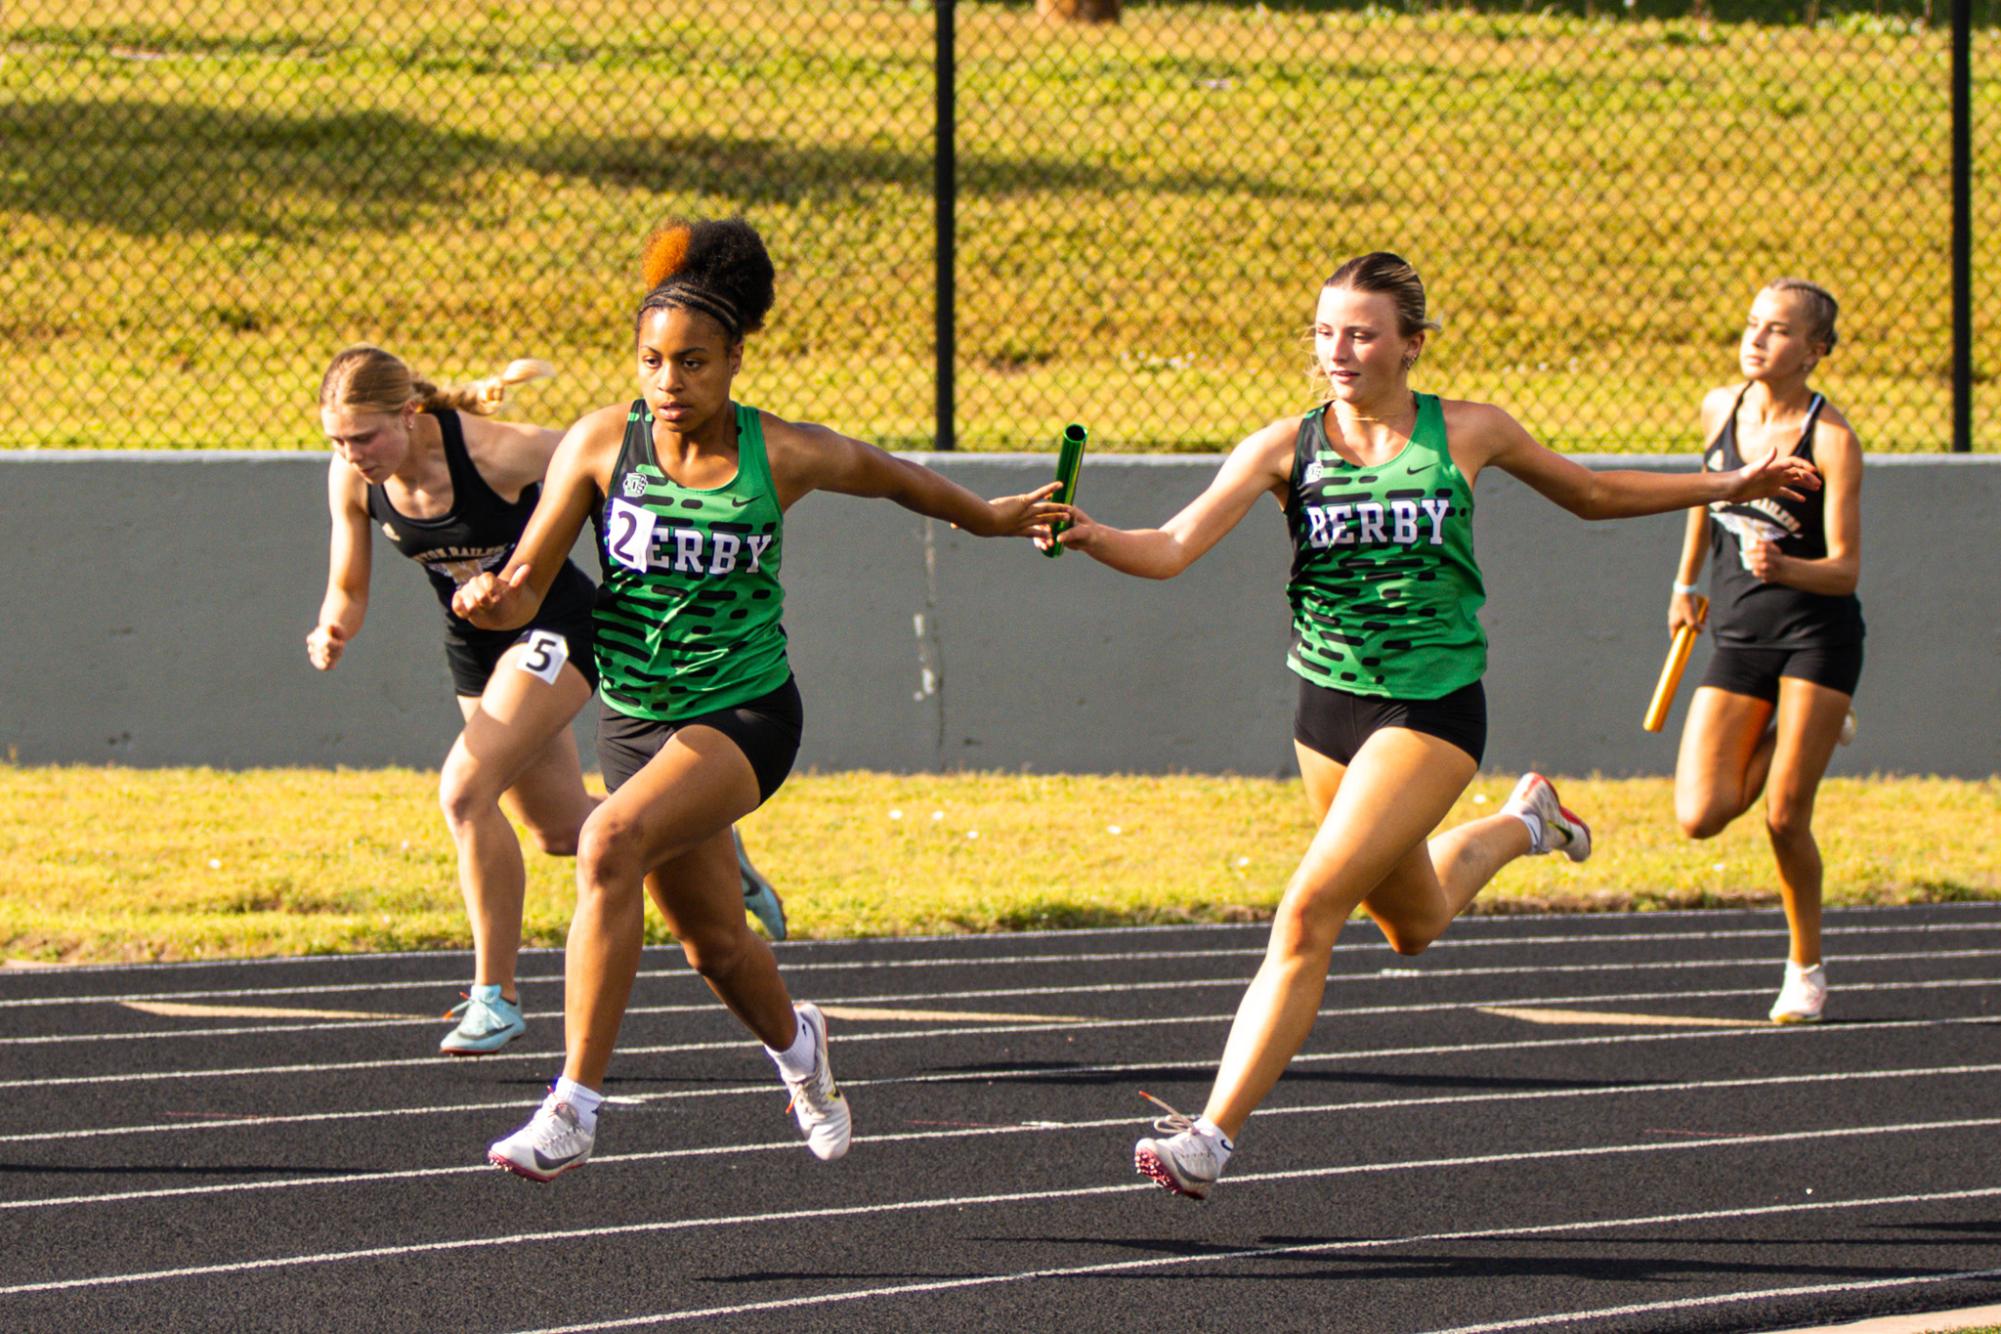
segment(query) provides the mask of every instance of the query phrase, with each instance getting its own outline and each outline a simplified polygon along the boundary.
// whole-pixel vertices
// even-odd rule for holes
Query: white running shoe
[[[850,1108],[831,1073],[826,1022],[818,1007],[808,1002],[801,1002],[794,1005],[798,1021],[812,1034],[815,1056],[814,1073],[802,1080],[784,1079],[793,1096],[790,1107],[812,1153],[823,1161],[838,1159],[849,1150],[852,1131]]]
[[[567,1101],[558,1101],[553,1089],[527,1124],[509,1136],[493,1143],[488,1150],[488,1162],[531,1180],[547,1182],[563,1172],[587,1162],[594,1144],[594,1129],[582,1129],[576,1112]]]
[[[1828,992],[1824,969],[1820,963],[1804,970],[1788,962],[1783,986],[1770,1012],[1770,1019],[1777,1024],[1820,1023]]]
[[[1857,735],[1858,727],[1858,718],[1851,708],[1846,714],[1840,728],[1837,740],[1839,745],[1846,746],[1852,743]]]
[[[1523,775],[1501,809],[1502,813],[1511,814],[1527,811],[1537,816],[1543,828],[1542,846],[1532,848],[1532,855],[1561,850],[1572,862],[1581,863],[1590,856],[1592,848],[1590,828],[1580,817],[1561,805],[1555,789],[1548,779],[1538,773],[1530,772]]]
[[[1136,1171],[1169,1191],[1200,1201],[1207,1198],[1231,1152],[1226,1142],[1220,1144],[1195,1130],[1195,1119],[1167,1108],[1170,1114],[1155,1121],[1155,1128],[1163,1138],[1142,1138],[1135,1144],[1134,1163]],[[1159,1100],[1142,1093],[1148,1100],[1166,1108]]]

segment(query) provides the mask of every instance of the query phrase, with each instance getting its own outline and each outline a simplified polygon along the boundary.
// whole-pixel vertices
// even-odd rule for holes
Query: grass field
[[[0,766],[0,959],[22,962],[156,960],[469,946],[450,844],[435,808],[435,774],[417,771],[238,771]],[[744,828],[754,859],[783,892],[795,934],[814,938],[1260,918],[1268,915],[1311,831],[1297,782],[1193,777],[904,776],[850,773],[798,775]],[[1552,857],[1515,862],[1476,903],[1476,911],[1640,909],[1775,903],[1770,856],[1755,816],[1710,843],[1689,844],[1674,832],[1665,780],[1564,779],[1565,800],[1592,819],[1598,852],[1582,867]],[[1824,785],[1816,820],[1827,862],[1830,904],[1883,903],[2001,897],[2001,781],[1840,778]],[[561,944],[574,898],[572,863],[530,854],[525,936],[531,944]],[[1512,781],[1498,775],[1478,780],[1448,822],[1495,811]],[[649,938],[665,939],[658,917],[649,913]]]
[[[1419,387],[1502,402],[1556,446],[1597,450],[1688,449],[1700,391],[1733,375],[1733,335],[1758,281],[1803,270],[1843,296],[1844,339],[1823,380],[1875,450],[1938,449],[1948,420],[1946,38],[1904,19],[1844,18],[1818,27],[1191,3],[1131,6],[1117,29],[1086,34],[1037,23],[1024,5],[962,4],[958,45],[960,440],[969,449],[1049,448],[1062,422],[1083,419],[1110,450],[1214,449],[1307,400],[1301,332],[1318,282],[1340,256],[1390,244],[1420,264],[1447,324],[1418,375]],[[515,353],[550,357],[565,375],[533,390],[522,411],[552,423],[626,395],[637,241],[664,213],[744,210],[765,230],[781,268],[780,308],[753,344],[740,396],[900,447],[929,447],[932,437],[932,20],[925,4],[778,0],[760,6],[439,2],[417,9],[125,0],[24,0],[0,17],[0,447],[318,447],[309,405],[327,356],[357,337],[385,341],[440,378],[479,375]],[[1975,203],[1982,292],[2001,250],[2001,196],[1984,184]],[[1992,122],[2001,36],[1976,33],[1979,117]],[[1997,348],[2001,301],[1975,303],[1981,346]],[[1980,399],[1975,439],[1992,449],[2001,401]],[[1982,179],[1993,181],[2001,146],[1977,139]]]

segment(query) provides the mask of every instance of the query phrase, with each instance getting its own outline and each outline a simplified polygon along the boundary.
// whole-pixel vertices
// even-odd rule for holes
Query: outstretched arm
[[[1029,493],[986,500],[936,471],[897,457],[877,447],[818,425],[786,422],[765,413],[764,423],[768,454],[781,505],[788,507],[806,494],[818,489],[860,497],[888,499],[915,512],[947,521],[978,536],[1019,536],[1057,516],[1057,508],[1044,502],[1058,487],[1053,482]]]
[[[1818,489],[1821,483],[1811,464],[1792,456],[1773,456],[1732,472],[1657,473],[1634,470],[1597,471],[1587,468],[1541,445],[1507,413],[1488,404],[1454,404],[1455,456],[1463,439],[1475,467],[1498,466],[1578,517],[1592,520],[1637,517],[1721,501],[1746,501],[1778,496],[1799,500],[1802,492]]]
[[[1101,525],[1075,506],[1059,507],[1070,525],[1056,539],[1065,547],[1082,551],[1110,567],[1140,577],[1166,579],[1178,575],[1208,551],[1246,515],[1261,494],[1281,494],[1290,477],[1292,451],[1299,424],[1297,417],[1277,421],[1239,443],[1204,492],[1159,528],[1128,530]]]
[[[453,612],[483,629],[513,629],[526,625],[535,615],[600,495],[603,475],[609,472],[607,439],[614,450],[623,430],[625,408],[607,408],[588,414],[569,429],[551,457],[541,496],[507,565],[497,573],[481,573],[461,586],[453,598]]]
[[[371,568],[370,525],[366,509],[366,489],[352,468],[336,457],[329,466],[328,499],[331,522],[328,579],[317,623],[307,637],[308,659],[318,671],[332,670],[365,619]]]

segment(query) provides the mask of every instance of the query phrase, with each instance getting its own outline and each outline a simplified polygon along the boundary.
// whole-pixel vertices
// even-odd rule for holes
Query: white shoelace
[[[1179,1112],[1164,1101],[1142,1090],[1140,1096],[1164,1110],[1168,1115],[1154,1120],[1154,1128],[1163,1134],[1171,1136],[1184,1133],[1194,1133],[1196,1119]]]
[[[559,1140],[581,1133],[582,1127],[575,1110],[566,1103],[545,1102],[531,1123],[531,1146],[546,1149],[556,1149]]]

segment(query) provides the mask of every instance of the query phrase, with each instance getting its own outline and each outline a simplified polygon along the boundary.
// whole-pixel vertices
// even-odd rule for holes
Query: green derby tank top
[[[1325,405],[1304,416],[1296,440],[1286,518],[1294,552],[1287,592],[1294,616],[1289,668],[1311,682],[1352,694],[1420,700],[1440,698],[1484,675],[1487,640],[1478,618],[1485,590],[1473,551],[1471,487],[1449,454],[1443,413],[1437,396],[1417,394],[1417,422],[1404,449],[1382,465],[1360,468],[1335,453],[1325,431]]]
[[[659,467],[653,445],[653,417],[641,400],[633,402],[609,494],[594,519],[603,574],[594,612],[601,696],[611,710],[637,718],[671,722],[743,704],[781,686],[791,676],[782,621],[783,591],[779,581],[783,518],[769,466],[758,410],[734,404],[739,456],[736,477],[721,487],[703,490],[678,485]]]

